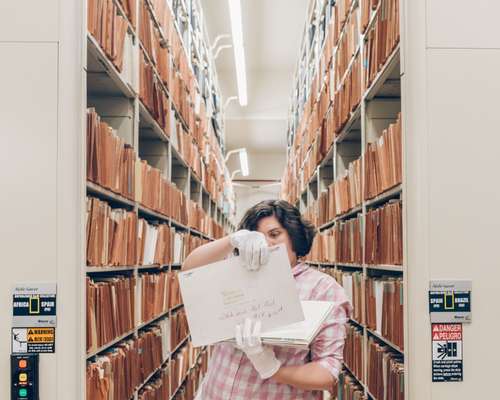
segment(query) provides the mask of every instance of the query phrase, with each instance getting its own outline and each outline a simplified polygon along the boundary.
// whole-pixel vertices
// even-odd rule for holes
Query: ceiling
[[[308,0],[241,0],[248,92],[248,107],[241,107],[237,101],[231,102],[226,110],[226,146],[228,150],[246,146],[249,152],[270,153],[285,153],[286,141],[287,118],[292,88],[293,75],[295,71],[304,24]],[[209,36],[211,43],[219,34],[231,34],[231,29],[228,6],[228,0],[201,0]],[[238,94],[233,53],[233,49],[226,49],[221,51],[216,61],[216,66],[223,100]],[[219,44],[231,44],[231,39],[220,40]]]

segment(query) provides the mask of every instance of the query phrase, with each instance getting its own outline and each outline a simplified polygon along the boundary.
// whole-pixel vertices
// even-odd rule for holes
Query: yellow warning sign
[[[55,328],[28,328],[27,341],[29,343],[54,343],[55,339]]]

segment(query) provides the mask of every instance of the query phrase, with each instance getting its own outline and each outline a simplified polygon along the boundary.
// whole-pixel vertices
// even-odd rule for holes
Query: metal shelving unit
[[[164,178],[177,186],[187,199],[195,202],[226,231],[234,228],[231,218],[234,210],[221,208],[226,199],[214,198],[180,153],[172,132],[162,128],[139,97],[139,80],[138,59],[143,56],[151,66],[158,85],[169,100],[169,107],[175,120],[170,122],[170,129],[176,129],[178,123],[187,132],[190,128],[173,102],[170,88],[163,83],[158,69],[139,39],[140,12],[140,0],[135,1],[137,21],[136,29],[129,22],[126,43],[128,52],[124,57],[124,67],[120,73],[90,33],[86,33],[86,66],[83,72],[87,78],[87,107],[96,107],[97,113],[107,118],[113,118],[113,126],[119,136],[124,138],[127,144],[133,147],[139,157],[160,170]],[[207,119],[220,118],[220,110],[215,106],[222,103],[207,33],[201,18],[203,14],[200,3],[196,0],[166,0],[167,10],[174,17],[174,29],[180,39],[182,51],[186,57],[189,71],[195,77],[193,97],[198,96],[205,107]],[[159,212],[148,208],[135,199],[129,199],[91,182],[86,182],[86,194],[104,200],[114,208],[124,208],[149,221],[165,224],[174,229],[207,240],[214,240],[211,236]],[[113,276],[131,276],[138,277],[145,273],[154,273],[158,271],[174,271],[181,263],[164,265],[101,266],[84,266],[85,274],[96,280]],[[88,361],[109,350],[125,339],[138,337],[139,332],[178,312],[184,305],[179,304],[147,321],[136,323],[135,328],[86,355]],[[173,355],[189,342],[189,335],[169,352],[169,357],[144,380],[135,391],[132,399],[137,400],[138,393],[159,371],[170,363]],[[144,0],[148,14],[159,33],[161,45],[169,48],[168,38],[160,25],[160,21],[150,0]],[[219,124],[220,130],[213,132],[215,136],[213,152],[224,155],[223,124]],[[126,103],[129,111],[127,117],[115,112],[114,104],[121,101]],[[204,75],[200,77],[195,74],[194,62],[202,62]],[[126,15],[118,1],[114,0],[120,14]],[[204,135],[208,138],[210,134],[210,125]],[[126,126],[127,134],[121,131],[122,125]],[[208,162],[201,153],[202,163]],[[192,23],[191,17],[196,18],[196,24]],[[227,168],[223,163],[222,168]]]
[[[303,182],[304,186],[297,187],[297,202],[302,212],[318,204],[319,195],[333,182],[341,178],[349,163],[363,155],[369,143],[374,142],[386,127],[396,119],[397,114],[394,110],[401,111],[400,56],[400,48],[399,43],[393,50],[382,67],[368,87],[362,90],[360,104],[351,110],[346,122],[333,139],[333,143],[326,155],[318,164],[308,180]],[[311,95],[316,102],[327,81],[333,82],[334,68],[330,67],[323,81],[315,81],[317,92],[311,93],[317,73],[322,73],[318,67],[326,47],[321,30],[324,26],[329,27],[328,16],[332,14],[327,11],[337,2],[313,0],[307,16],[303,39],[296,70],[288,123],[288,161],[296,159],[293,153],[294,137],[303,117],[305,108]],[[368,200],[365,200],[345,213],[337,216],[318,227],[320,234],[347,220],[360,216],[362,233],[361,239],[364,243],[367,211],[386,205],[393,199],[404,199],[404,186],[400,184]],[[405,259],[402,266],[394,265],[369,265],[365,263],[355,264],[313,260],[308,263],[313,266],[347,272],[361,272],[364,278],[362,282],[362,304],[365,303],[365,281],[369,276],[400,277],[406,282]],[[348,75],[356,56],[363,62],[365,55],[364,43],[369,30],[381,8],[372,11],[369,24],[365,31],[361,33],[361,1],[355,0],[350,4],[347,16],[358,15],[358,41],[339,82],[339,86]],[[365,314],[364,309],[361,314],[363,320],[350,322],[363,330],[363,349],[364,357],[363,376],[367,377],[368,336],[374,337],[404,357],[404,353],[395,345],[375,332],[368,330],[364,322]],[[348,24],[344,24],[337,43],[331,52],[333,61],[336,57],[341,39],[345,34]],[[378,116],[377,122],[370,111],[378,102],[381,109],[390,116]],[[364,390],[366,396],[370,396],[367,384],[350,372]],[[336,106],[331,92],[326,114],[334,110]],[[304,164],[298,167],[297,181],[300,182]],[[361,174],[365,173],[363,157],[361,163]],[[309,34],[312,30],[316,33],[311,42]],[[340,87],[333,86],[335,92]]]

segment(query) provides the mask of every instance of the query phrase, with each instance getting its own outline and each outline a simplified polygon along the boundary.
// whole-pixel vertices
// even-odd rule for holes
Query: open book
[[[305,318],[303,321],[276,328],[262,332],[261,339],[264,344],[276,346],[292,347],[300,349],[307,349],[320,331],[322,325],[333,308],[334,303],[325,301],[310,301],[301,301],[301,304]],[[229,341],[234,343],[234,338]]]
[[[316,336],[319,332],[322,325],[333,308],[334,303],[325,301],[301,301],[302,308],[304,313],[305,320],[295,323],[263,332],[261,336],[263,344],[302,348],[308,348]]]

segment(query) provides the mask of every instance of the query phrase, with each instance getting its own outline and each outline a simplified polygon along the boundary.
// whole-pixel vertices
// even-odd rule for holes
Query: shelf
[[[144,56],[151,67],[156,78],[157,83],[159,84],[167,96],[170,101],[170,105],[171,105],[179,121],[184,127],[187,132],[190,132],[190,128],[187,124],[178,110],[173,100],[173,97],[168,87],[164,83],[155,63],[151,58],[143,45],[139,40],[140,53]]]
[[[328,229],[334,226],[335,222],[335,219],[332,220],[320,226],[319,229],[321,231]]]
[[[326,266],[334,267],[335,263],[331,262],[323,262],[311,261],[307,261],[305,262],[311,264],[315,265]]]
[[[173,227],[179,228],[183,230],[189,230],[189,228],[185,225],[173,219],[170,220]]]
[[[87,92],[92,95],[123,96],[132,99],[136,97],[136,93],[132,87],[126,82],[121,74],[107,57],[99,44],[91,34],[87,32]]]
[[[176,148],[172,142],[171,150],[172,148],[172,158],[174,158],[177,160],[178,164],[182,166],[187,169],[189,169],[189,166],[179,152],[177,148],[177,146]]]
[[[193,228],[189,228],[189,230],[190,232],[195,234],[196,235],[208,240],[214,240],[207,235]]]
[[[167,357],[167,360],[163,361],[161,365],[153,370],[149,375],[135,390],[135,392],[139,392],[141,389],[145,387],[154,376],[157,373],[168,364],[170,360]],[[135,393],[134,396],[133,398],[135,398]]]
[[[365,327],[365,326],[352,318],[349,318],[349,322],[353,324],[362,329],[366,328]]]
[[[368,328],[366,329],[369,334],[370,335],[376,338],[380,341],[381,341],[395,351],[401,354],[402,355],[404,355],[404,351],[398,346],[393,343],[381,335],[376,332]]]
[[[170,398],[172,400],[185,383],[190,374],[191,371],[196,367],[201,356],[206,350],[202,350],[198,355],[195,360],[194,362],[189,368],[186,374],[183,378],[181,382],[171,395]]]
[[[170,307],[169,313],[171,314],[177,311],[183,307],[185,305],[182,303],[177,305],[176,305],[171,308]]]
[[[370,100],[376,97],[401,97],[396,94],[401,93],[400,86],[400,68],[394,68],[400,65],[400,44],[398,43],[382,68],[375,78],[370,86],[363,95],[363,100]]]
[[[369,391],[367,386],[365,386],[366,393],[367,393],[369,397],[373,400],[378,400],[375,396],[370,393],[370,391]]]
[[[400,196],[402,192],[402,185],[400,184],[396,186],[369,200],[365,201],[365,205],[368,207],[372,207],[386,202],[391,199],[396,198]]]
[[[135,202],[126,198],[123,196],[115,193],[109,190],[104,188],[99,185],[89,181],[86,182],[87,193],[104,200],[111,201],[117,204],[133,208],[135,206]]]
[[[336,87],[337,90],[344,84],[347,77],[351,69],[353,64],[360,52],[361,46],[359,43],[353,54],[349,62],[345,72],[341,79],[339,80],[339,84],[337,88]]]
[[[165,268],[168,268],[169,265],[167,264],[163,264],[165,265],[143,265],[137,266],[137,270],[140,271],[146,271],[150,270],[159,271]]]
[[[320,163],[319,162],[319,167],[324,167],[328,166],[331,167],[333,163],[334,148],[333,143],[332,143],[327,153]]]
[[[133,329],[109,342],[108,343],[89,353],[87,353],[87,357],[86,355],[87,360],[109,349],[121,341],[134,334],[135,333],[135,329]]]
[[[170,218],[164,215],[150,209],[142,205],[139,205],[138,208],[139,214],[141,214],[167,222],[170,222],[171,220]]]
[[[190,336],[189,337],[189,333],[185,338],[181,340],[177,346],[171,351],[171,355],[172,355],[178,351],[184,344],[186,344]]]
[[[169,138],[153,117],[141,100],[139,100],[139,123],[140,137],[147,139],[158,139],[165,142],[169,142]]]
[[[362,206],[358,206],[345,213],[340,215],[335,218],[335,222],[344,220],[354,216],[358,213],[362,211]]]
[[[171,45],[166,41],[165,35],[156,15],[153,7],[151,3],[151,0],[145,0],[145,3],[147,7],[154,24],[158,30],[160,34],[160,43],[162,47],[167,45]]]
[[[343,362],[343,366],[352,377],[356,380],[359,385],[365,389],[366,389],[366,387],[364,383],[359,379],[345,362]]]
[[[146,322],[140,324],[137,328],[137,330],[143,329],[144,328],[151,324],[152,324],[167,316],[168,316],[169,312],[167,311],[166,311],[155,317]]]
[[[120,15],[127,21],[128,27],[128,31],[134,35],[135,37],[135,30],[124,9],[123,8],[122,4],[117,0],[113,0],[114,5],[116,6]]]
[[[366,265],[367,269],[370,270],[384,271],[397,272],[403,273],[405,271],[404,270],[403,266],[395,265]]]
[[[339,262],[340,263],[336,263],[336,266],[341,268],[344,267],[350,268],[363,269],[363,266],[358,264],[349,263],[345,263]]]
[[[348,120],[344,126],[341,131],[335,138],[335,143],[340,143],[347,140],[347,139],[351,139],[355,132],[361,129],[361,101],[354,111],[352,111]],[[359,127],[358,125],[359,122]],[[361,137],[360,140],[361,142]]]
[[[120,272],[133,272],[136,268],[136,266],[101,266],[86,266],[86,273],[89,274],[106,274]]]

